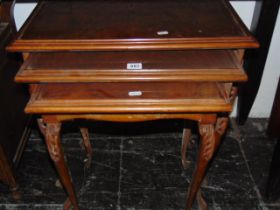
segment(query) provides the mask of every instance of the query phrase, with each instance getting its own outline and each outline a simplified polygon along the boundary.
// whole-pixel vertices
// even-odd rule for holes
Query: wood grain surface
[[[154,83],[85,83],[79,84],[75,83],[57,84],[42,84],[38,85],[25,109],[26,113],[44,113],[53,114],[74,113],[78,114],[83,113],[110,113],[114,114],[123,113],[151,113],[206,112],[228,112],[232,110],[232,105],[224,97],[219,89],[222,88],[215,83],[196,82],[192,83]]]
[[[135,0],[100,0],[88,1],[82,0],[80,1],[41,1],[31,16],[22,28],[16,40],[8,49],[11,51],[28,51],[81,50],[128,50],[163,49],[218,48],[253,48],[258,46],[258,44],[231,7],[228,1],[224,0],[202,0],[198,1],[186,0],[175,0],[171,1],[165,0],[143,0],[139,1]]]
[[[184,51],[159,51],[101,52],[82,52],[38,53],[31,53],[21,68],[15,79],[18,82],[29,82],[33,83],[44,82],[59,82],[63,83],[68,82],[122,82],[173,81],[246,81],[247,77],[240,63],[233,52],[229,50],[188,50]],[[130,70],[126,68],[128,63],[140,63],[143,69]]]

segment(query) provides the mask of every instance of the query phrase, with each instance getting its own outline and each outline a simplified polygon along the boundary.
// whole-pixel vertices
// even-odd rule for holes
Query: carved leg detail
[[[201,124],[199,126],[199,131],[201,136],[200,147],[196,168],[194,172],[192,181],[189,188],[186,209],[184,210],[190,210],[192,206],[194,200],[196,196],[200,210],[208,210],[207,204],[204,199],[201,190],[199,189],[205,175],[206,170],[209,162],[213,156],[219,145],[220,145],[221,139],[226,130],[228,123],[228,118],[218,118],[215,126],[215,128],[213,124],[205,124],[207,125]]]
[[[67,192],[72,205],[74,208],[74,210],[79,210],[77,200],[72,182],[64,157],[63,151],[62,150],[60,138],[60,134],[61,124],[59,123],[46,123],[45,132],[45,138],[49,154],[55,165],[61,181]]]
[[[229,119],[226,117],[222,118],[218,118],[216,123],[215,130],[215,152],[220,144],[222,137],[225,132],[227,128]]]
[[[189,167],[190,161],[187,160],[187,148],[189,144],[190,146],[191,142],[190,143],[191,139],[191,130],[186,128],[184,128],[182,138],[181,155],[181,159],[183,168],[186,169]]]
[[[185,210],[191,210],[192,205],[205,175],[206,170],[208,164],[212,157],[214,153],[215,147],[215,129],[213,124],[200,124],[199,127],[199,131],[201,136],[199,153],[198,156],[197,164],[195,169],[191,183],[188,191],[187,202]],[[201,204],[204,205],[206,204]]]
[[[88,128],[80,128],[80,130],[83,140],[84,147],[87,153],[87,159],[85,160],[85,164],[87,168],[90,168],[91,163],[92,159],[92,156],[93,152],[92,147],[90,141],[89,135]]]

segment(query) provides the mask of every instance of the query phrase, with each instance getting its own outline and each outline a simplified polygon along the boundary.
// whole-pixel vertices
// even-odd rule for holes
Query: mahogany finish
[[[23,27],[14,43],[8,49],[11,51],[43,51],[72,50],[138,50],[164,49],[167,50],[173,49],[224,48],[253,48],[258,46],[257,42],[251,35],[240,19],[236,14],[227,0],[202,0],[198,1],[184,0],[141,0],[99,0],[89,1],[85,0],[73,1],[40,1],[29,19]],[[157,34],[160,32],[168,32],[161,35]]]
[[[229,112],[233,109],[231,103],[221,93],[220,87],[215,83],[200,83],[118,83],[74,84],[42,84],[37,87],[32,96],[25,110],[28,113],[54,114],[65,113],[73,114],[86,113],[112,113],[116,114],[121,113],[176,113],[199,112]],[[129,93],[141,92],[142,96],[129,96]]]
[[[21,68],[15,79],[18,82],[82,82],[107,82],[166,81],[232,81],[246,81],[247,77],[235,53],[229,50],[190,50],[186,51],[128,51],[112,52],[93,52],[33,53],[29,55],[25,63]],[[127,70],[127,63],[142,63],[143,68],[139,70]]]
[[[65,161],[60,138],[60,130],[62,122],[78,119],[120,122],[134,122],[165,119],[177,119],[192,120],[197,121],[201,137],[199,153],[196,168],[189,188],[185,210],[190,210],[196,197],[201,208],[206,209],[207,205],[199,188],[204,178],[207,167],[219,145],[227,126],[227,117],[232,108],[232,104],[237,94],[237,88],[231,83],[247,81],[247,76],[242,68],[244,49],[258,47],[258,42],[254,39],[226,0],[203,0],[199,1],[183,0],[110,0],[72,1],[40,1],[37,7],[7,50],[24,52],[25,61],[16,77],[16,81],[30,84],[31,99],[25,109],[26,112],[41,115],[39,126],[44,135],[50,156],[54,162],[63,185],[69,197],[63,208],[68,209],[72,206],[75,210],[79,208],[72,181]],[[185,156],[187,145],[190,141],[190,130],[185,129],[181,153],[183,167],[187,167]],[[81,129],[87,154],[90,162],[92,153],[87,130]],[[127,63],[141,63],[142,67],[135,70],[128,70]]]

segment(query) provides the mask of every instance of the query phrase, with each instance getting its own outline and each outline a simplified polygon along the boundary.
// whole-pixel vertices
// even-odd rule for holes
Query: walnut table
[[[242,68],[244,48],[258,48],[258,43],[251,35],[227,1],[221,0],[204,0],[198,1],[176,0],[94,0],[90,1],[41,1],[7,50],[24,53],[25,61],[16,77],[15,81],[30,84],[31,99],[25,109],[26,113],[41,115],[39,123],[47,144],[49,153],[55,164],[61,180],[69,196],[69,200],[65,204],[65,208],[72,206],[78,210],[78,203],[64,157],[59,135],[62,122],[78,119],[111,121],[116,122],[131,122],[164,119],[183,119],[197,121],[201,135],[199,156],[187,197],[186,210],[191,208],[205,174],[207,166],[220,143],[221,137],[226,130],[228,119],[237,90],[236,83],[247,81],[247,76]],[[92,152],[88,139],[87,130],[83,128],[82,130],[89,159]],[[182,149],[182,161],[184,165],[184,155],[190,132],[186,129],[184,133],[184,143]],[[201,208],[207,208],[205,203]]]

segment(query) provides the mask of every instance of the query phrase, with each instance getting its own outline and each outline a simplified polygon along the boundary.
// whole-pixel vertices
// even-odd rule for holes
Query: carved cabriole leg
[[[184,169],[187,169],[190,163],[191,162],[187,161],[187,157],[186,159],[187,153],[186,155],[187,151],[187,148],[189,144],[190,146],[191,134],[191,130],[186,128],[183,129],[182,140],[181,153],[181,157],[182,165]]]
[[[61,123],[59,122],[45,122],[45,124],[42,120],[38,120],[38,122],[40,129],[44,135],[49,154],[54,163],[60,178],[61,182],[65,188],[69,196],[69,200],[70,200],[74,210],[79,210],[78,204],[74,189],[71,178],[69,174],[67,166],[65,161],[63,152],[61,144],[60,135]],[[65,204],[64,209],[69,209],[70,205],[66,205]]]
[[[86,167],[89,168],[91,164],[92,158],[92,154],[93,152],[92,147],[90,141],[89,135],[88,128],[82,128],[81,126],[80,131],[82,136],[84,147],[87,153],[87,159],[85,163]]]
[[[202,124],[199,125],[199,129],[201,136],[200,149],[197,164],[189,190],[187,203],[186,210],[190,210],[194,200],[195,196],[196,196],[200,210],[208,210],[207,204],[204,199],[200,187],[206,172],[207,166],[212,157],[217,150],[220,144],[222,137],[225,132],[228,125],[228,117],[221,117],[217,119],[215,127],[211,124],[204,125]]]
[[[215,148],[214,152],[216,152],[217,149],[220,144],[222,137],[224,134],[228,126],[228,121],[229,121],[228,117],[221,117],[219,118],[218,118],[216,123],[215,130]]]
[[[199,124],[199,131],[201,136],[199,153],[197,163],[193,176],[188,192],[187,198],[187,202],[185,210],[190,210],[193,204],[195,198],[202,182],[209,162],[211,159],[214,153],[215,147],[215,131],[214,124]]]
[[[222,137],[224,134],[227,128],[229,119],[226,117],[220,117],[219,119],[218,117],[215,127],[215,142],[214,155],[217,150],[221,142]],[[207,210],[208,208],[207,204],[205,200],[202,191],[201,193],[201,189],[200,188],[197,194],[197,199],[199,207],[202,210]],[[207,183],[206,176],[203,181],[203,183]]]

